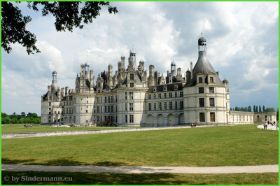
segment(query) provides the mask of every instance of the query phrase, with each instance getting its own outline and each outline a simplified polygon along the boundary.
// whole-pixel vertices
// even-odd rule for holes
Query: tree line
[[[14,111],[14,113],[10,115],[5,113],[1,113],[2,124],[39,124],[41,121],[41,117],[39,116],[35,113],[30,113],[30,112],[26,114],[25,112],[21,112],[21,114],[16,114]]]
[[[267,108],[263,105],[264,106],[257,105],[253,105],[253,107],[251,106],[243,107],[239,107],[237,106],[230,109],[233,111],[238,111],[253,112],[275,112],[275,109],[272,107],[267,107]]]

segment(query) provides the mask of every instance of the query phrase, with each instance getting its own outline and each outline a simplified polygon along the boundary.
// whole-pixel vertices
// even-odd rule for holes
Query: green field
[[[26,172],[5,172],[4,170],[3,175],[4,177],[8,176],[10,178],[11,176],[16,177],[26,176],[33,177],[67,177],[67,181],[63,181],[57,182],[26,182],[28,181],[23,182],[7,181],[3,180],[2,183],[5,184],[63,184],[128,184],[202,184],[257,184],[277,184],[278,177],[278,173],[254,174],[220,174],[216,175],[204,174],[113,174],[105,173],[101,174],[85,173],[68,173],[54,172],[50,173]],[[71,179],[72,177],[72,181],[68,181]]]
[[[278,164],[278,131],[266,131],[257,129],[255,125],[237,125],[239,126],[225,127],[193,128],[185,129],[162,130],[158,131],[128,132],[105,134],[70,136],[42,137],[38,138],[10,139],[2,139],[2,159],[3,163],[43,164],[48,165],[130,165],[163,166],[210,166],[243,165]]]
[[[71,131],[86,131],[105,130],[117,129],[124,128],[128,128],[126,127],[93,127],[95,126],[89,127],[85,126],[77,127],[54,127],[47,125],[32,124],[32,127],[28,128],[24,127],[24,124],[5,124],[3,125],[2,126],[2,132],[3,134],[20,133],[26,133],[45,132],[52,132]]]

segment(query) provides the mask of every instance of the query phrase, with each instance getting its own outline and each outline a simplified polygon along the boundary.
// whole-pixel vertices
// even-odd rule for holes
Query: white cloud
[[[214,3],[196,3],[180,2],[174,3],[138,2],[122,3],[112,3],[119,8],[119,13],[115,15],[108,14],[105,10],[92,24],[85,25],[83,30],[76,29],[72,32],[56,32],[53,23],[54,17],[44,17],[32,15],[33,20],[27,27],[37,35],[38,45],[42,53],[28,56],[23,47],[14,44],[12,53],[8,55],[4,53],[3,62],[3,74],[2,83],[6,93],[2,95],[4,100],[17,100],[18,107],[8,107],[3,104],[4,111],[11,112],[16,112],[33,110],[40,113],[40,97],[45,91],[51,80],[51,71],[58,71],[59,85],[74,87],[75,74],[79,72],[80,64],[86,62],[90,64],[96,74],[106,69],[108,64],[112,64],[115,71],[121,55],[128,56],[129,50],[133,48],[137,55],[137,60],[145,60],[146,70],[149,64],[154,64],[159,72],[164,73],[170,68],[170,63],[174,57],[177,67],[182,67],[182,72],[188,69],[190,61],[196,62],[197,56],[197,39],[202,31],[208,42],[208,55],[210,61],[223,78],[227,78],[230,82],[231,89],[232,105],[253,104],[259,104],[263,98],[270,97],[265,103],[276,106],[277,93],[278,55],[278,4],[273,2],[263,3],[218,2]],[[17,96],[25,97],[36,105],[30,106]],[[258,95],[258,97],[249,96],[245,103],[241,98],[245,95]],[[267,90],[268,86],[273,96],[267,96]],[[24,90],[19,94],[16,90]]]

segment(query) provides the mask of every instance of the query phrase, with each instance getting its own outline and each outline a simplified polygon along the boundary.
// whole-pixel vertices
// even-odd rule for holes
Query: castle
[[[74,125],[111,124],[126,126],[159,127],[164,126],[174,126],[194,123],[199,124],[223,124],[250,123],[266,121],[276,121],[276,113],[258,113],[250,112],[230,111],[230,97],[229,82],[221,79],[208,60],[206,55],[207,49],[206,40],[203,36],[198,39],[198,58],[194,68],[190,63],[190,69],[183,74],[181,68],[177,68],[174,62],[171,63],[171,68],[166,77],[157,72],[152,64],[149,67],[149,71],[144,70],[144,61],[139,61],[137,68],[136,65],[136,53],[130,51],[128,59],[128,66],[124,65],[126,61],[125,57],[121,57],[118,63],[118,69],[113,75],[113,69],[112,65],[108,65],[108,70],[99,74],[96,80],[93,71],[88,64],[82,64],[75,81],[75,89],[61,88],[57,85],[57,72],[52,72],[52,84],[48,86],[48,92],[41,97],[41,122],[44,124],[76,124]]]

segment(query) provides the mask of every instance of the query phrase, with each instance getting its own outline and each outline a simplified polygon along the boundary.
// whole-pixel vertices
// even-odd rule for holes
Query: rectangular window
[[[169,102],[169,110],[172,110],[172,102]]]
[[[133,103],[129,103],[129,110],[132,111],[133,111]]]
[[[183,97],[183,92],[181,90],[180,94],[180,97]]]
[[[205,122],[205,113],[199,113],[199,118],[200,122]]]
[[[130,123],[134,123],[134,115],[129,115],[129,117]]]
[[[199,87],[198,89],[200,90],[197,92],[201,93],[204,93],[204,87]]]
[[[151,103],[149,103],[148,108],[149,106],[148,110],[151,111]]]
[[[167,102],[164,102],[164,110],[167,110]]]
[[[129,92],[130,99],[133,100],[133,92]]]
[[[159,110],[162,110],[162,104],[163,103],[159,102]]]
[[[130,83],[130,87],[134,87],[134,83]]]
[[[204,102],[204,98],[199,98],[199,107],[204,107],[205,106]]]
[[[159,93],[158,96],[161,100],[161,93]]]
[[[180,109],[183,109],[184,107],[183,101],[180,101]]]
[[[198,80],[199,83],[203,83],[203,81],[202,77],[199,77]]]
[[[134,80],[134,74],[130,74],[130,80]]]
[[[149,94],[148,97],[148,99],[151,99],[151,94]]]
[[[214,93],[214,87],[209,87],[209,93]]]
[[[165,92],[164,94],[164,98],[167,98],[167,94]]]
[[[154,93],[153,98],[156,99],[156,94],[155,95]]]
[[[127,103],[123,103],[125,104],[125,111],[127,111],[128,110],[127,105]]]
[[[154,103],[154,110],[156,110],[156,103]]]
[[[128,123],[128,118],[126,114],[125,117],[125,123]]]
[[[51,106],[51,102],[49,102],[49,106]]]
[[[215,102],[214,98],[209,98],[209,101],[210,107],[215,107]]]
[[[127,92],[125,92],[125,100],[127,100]]]
[[[175,101],[175,110],[179,109],[178,108],[177,101]]]
[[[210,83],[214,83],[214,77],[210,77]]]
[[[169,98],[172,98],[172,92],[169,93]]]
[[[210,112],[210,122],[215,122],[215,112]]]
[[[177,92],[175,92],[175,97],[177,97]]]

